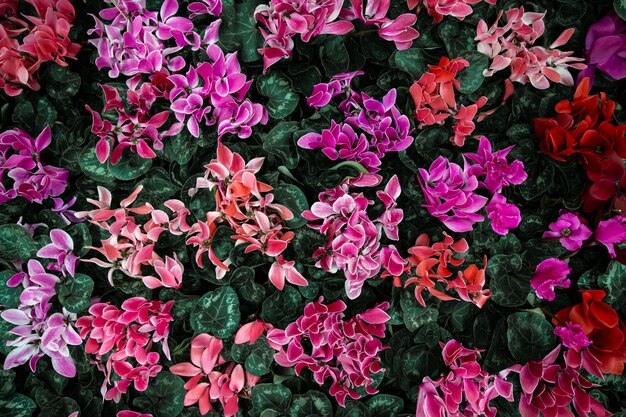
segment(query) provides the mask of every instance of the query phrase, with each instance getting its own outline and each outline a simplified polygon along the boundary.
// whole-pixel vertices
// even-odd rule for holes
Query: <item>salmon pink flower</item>
[[[284,287],[285,280],[294,285],[303,286],[307,286],[308,284],[307,280],[294,268],[295,261],[284,261],[283,255],[279,255],[276,262],[273,263],[268,274],[269,280],[273,283],[275,287],[282,291]]]

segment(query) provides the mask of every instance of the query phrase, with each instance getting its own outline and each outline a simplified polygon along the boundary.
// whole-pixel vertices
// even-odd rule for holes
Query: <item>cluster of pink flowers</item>
[[[0,13],[0,88],[9,96],[19,95],[25,87],[38,91],[40,87],[35,75],[43,63],[53,62],[61,66],[67,66],[66,58],[75,59],[81,48],[79,44],[73,43],[69,37],[70,30],[75,17],[75,12],[70,0],[25,0],[37,11],[35,16],[18,16],[18,1],[4,1]]]
[[[429,125],[443,125],[448,118],[452,117],[455,121],[453,126],[454,136],[450,138],[452,143],[458,146],[463,146],[467,137],[472,134],[475,128],[474,118],[476,117],[478,110],[486,104],[487,98],[482,96],[474,103],[467,106],[463,105],[457,106],[454,92],[460,88],[460,84],[456,77],[458,72],[469,66],[469,62],[462,58],[455,58],[451,60],[443,56],[437,65],[429,65],[429,72],[424,73],[419,80],[414,83],[410,89],[410,93],[415,103],[415,115],[419,129]]]
[[[258,50],[264,59],[264,70],[282,59],[291,57],[294,44],[293,38],[300,34],[301,41],[308,42],[313,38],[324,34],[343,35],[351,31],[355,26],[350,22],[357,19],[367,25],[373,25],[377,27],[379,36],[383,39],[394,42],[398,50],[408,49],[420,34],[412,27],[417,19],[415,15],[408,13],[403,14],[394,19],[387,17],[391,2],[390,0],[367,0],[365,7],[362,0],[350,0],[350,5],[348,9],[343,8],[344,1],[338,0],[270,0],[269,4],[263,4],[258,6],[255,11],[255,20],[261,24],[260,30],[264,38],[264,47]]]
[[[451,16],[461,20],[473,13],[471,5],[479,3],[483,0],[407,0],[407,3],[410,10],[414,8],[418,7],[418,13],[421,8],[426,10],[429,15],[433,17],[435,23],[440,23],[443,19],[444,16]],[[487,3],[492,5],[496,4],[496,0],[484,0]]]
[[[293,213],[285,206],[275,203],[271,186],[257,180],[256,175],[261,169],[264,158],[255,158],[246,163],[240,155],[231,151],[223,144],[218,143],[217,157],[207,165],[204,177],[197,179],[196,188],[190,190],[189,194],[194,195],[198,189],[211,189],[214,193],[216,211],[207,212],[206,221],[199,221],[190,228],[187,243],[198,248],[196,255],[196,263],[202,267],[202,255],[206,252],[216,268],[217,278],[223,277],[228,270],[229,260],[223,261],[217,258],[211,248],[211,241],[219,222],[225,222],[236,234],[232,237],[240,244],[248,244],[244,252],[259,251],[265,255],[276,259],[270,268],[269,279],[277,288],[282,289],[286,280],[295,285],[304,286],[308,285],[307,281],[294,267],[295,261],[285,261],[282,254],[294,236],[293,232],[283,225],[283,221],[293,219]]]
[[[455,277],[451,279],[454,274],[449,267],[460,267],[466,259],[457,256],[467,251],[469,247],[465,239],[461,239],[455,242],[453,238],[444,232],[444,237],[442,241],[431,244],[429,236],[424,233],[417,238],[415,243],[408,251],[409,256],[405,260],[392,245],[383,254],[383,263],[384,271],[381,275],[381,279],[392,276],[396,287],[402,287],[401,276],[406,275],[405,288],[416,283],[414,291],[416,300],[425,308],[426,304],[422,294],[424,290],[428,291],[431,295],[440,300],[445,301],[458,300],[436,288],[437,282],[444,286],[447,291],[454,290],[461,300],[472,303],[482,308],[491,295],[491,291],[485,288],[485,272],[487,261],[486,256],[482,269],[473,264],[462,270],[458,270]]]
[[[87,354],[93,354],[93,362],[106,375],[101,390],[104,399],[119,402],[122,394],[126,393],[131,382],[137,391],[144,391],[148,387],[149,379],[158,375],[162,368],[159,364],[160,354],[152,350],[155,344],[160,343],[164,355],[169,359],[170,354],[167,342],[172,318],[170,311],[174,301],[164,303],[155,300],[149,301],[139,296],[124,301],[120,309],[108,303],[95,303],[89,309],[90,315],[83,316],[77,320],[76,325],[80,332],[80,337],[86,339],[85,350]]]
[[[386,324],[390,317],[385,311],[390,305],[386,302],[346,320],[343,312],[347,307],[341,300],[327,305],[323,304],[321,299],[316,302],[311,302],[305,306],[303,315],[284,329],[274,329],[269,331],[267,337],[272,346],[279,350],[274,357],[278,364],[285,367],[293,367],[298,375],[305,369],[309,369],[313,374],[314,379],[321,387],[329,377],[332,381],[329,393],[334,396],[340,405],[344,407],[346,398],[358,399],[362,396],[356,390],[363,387],[367,394],[374,394],[378,391],[372,386],[374,374],[384,371],[377,354],[386,348],[380,340],[385,336]]]
[[[352,78],[363,73],[359,71],[350,73],[342,73],[331,78],[330,82],[315,85],[312,94],[307,100],[308,105],[318,108],[324,106],[336,97],[341,95],[345,97],[338,106],[344,113],[345,119],[342,123],[331,122],[331,127],[322,131],[322,133],[313,132],[303,135],[297,142],[300,147],[307,149],[321,149],[324,154],[333,161],[338,159],[358,162],[371,173],[379,171],[381,160],[387,152],[399,152],[409,147],[413,142],[412,131],[408,117],[402,114],[396,106],[396,89],[391,89],[380,102],[364,93],[355,92],[350,86]]]
[[[506,186],[522,184],[527,178],[523,163],[517,159],[509,164],[507,157],[513,146],[494,152],[488,139],[484,136],[480,138],[478,152],[464,154],[465,163],[463,168],[441,156],[434,161],[428,170],[420,168],[418,178],[426,200],[426,207],[430,214],[438,218],[451,230],[457,232],[466,232],[472,230],[474,223],[482,221],[484,217],[477,212],[485,207],[492,228],[497,234],[506,235],[510,229],[517,227],[521,221],[521,214],[519,208],[508,201],[501,193]],[[477,194],[476,191],[481,188],[486,190],[493,196],[487,205],[488,198]]]
[[[483,416],[494,417],[497,413],[497,408],[489,403],[499,396],[510,402],[514,401],[513,394],[513,384],[505,380],[511,370],[502,371],[494,376],[482,369],[478,361],[480,350],[464,348],[457,340],[451,340],[444,345],[442,343],[442,354],[445,364],[450,368],[450,372],[433,381],[430,377],[425,377],[419,388],[416,417],[436,417],[445,416],[452,417],[475,416]]]
[[[318,202],[314,203],[310,209],[301,214],[310,222],[308,226],[327,236],[327,244],[314,250],[313,257],[320,257],[315,266],[334,273],[341,269],[346,277],[345,287],[348,298],[355,299],[360,295],[364,281],[373,277],[380,271],[384,258],[390,249],[382,247],[380,242],[383,232],[389,239],[398,240],[398,226],[403,218],[403,210],[397,207],[396,200],[400,195],[401,189],[397,176],[391,178],[383,191],[379,190],[376,195],[384,205],[385,211],[376,219],[370,219],[366,209],[375,202],[367,199],[362,192],[350,192],[352,188],[378,186],[382,180],[378,175],[363,174],[359,177],[345,180],[338,186],[320,193]]]
[[[66,187],[69,174],[67,169],[44,164],[41,157],[41,152],[51,144],[51,127],[47,127],[34,139],[23,130],[17,128],[0,133],[0,204],[20,196],[25,198],[30,202],[42,203],[42,201],[51,197],[56,197],[63,193]]]
[[[550,81],[570,86],[575,84],[569,68],[581,70],[586,68],[583,58],[572,57],[573,52],[566,52],[556,49],[568,42],[575,29],[567,29],[547,48],[533,45],[543,35],[545,28],[544,21],[545,13],[525,12],[523,7],[515,8],[506,11],[506,23],[499,25],[503,12],[499,13],[495,22],[490,28],[484,20],[480,20],[477,30],[478,51],[488,56],[491,60],[490,67],[484,71],[483,75],[489,77],[499,71],[510,68],[511,74],[508,78],[509,82],[530,83],[536,88],[545,89],[549,87]]]
[[[187,362],[176,364],[169,368],[172,373],[184,377],[191,377],[184,386],[187,391],[184,400],[184,406],[190,406],[197,403],[202,416],[215,410],[213,404],[218,402],[222,405],[224,416],[229,417],[236,415],[239,410],[238,400],[240,395],[250,396],[251,388],[257,384],[260,378],[244,370],[243,366],[234,362],[226,362],[221,353],[223,346],[222,340],[208,334],[200,334],[191,341],[191,363]]]
[[[158,130],[165,124],[169,116],[170,111],[162,111],[156,114],[151,114],[151,109],[157,98],[163,97],[164,92],[152,83],[141,83],[141,76],[137,75],[127,81],[127,99],[123,102],[117,89],[111,86],[101,85],[105,97],[106,103],[102,111],[104,113],[110,110],[114,110],[117,116],[115,125],[106,119],[86,105],[87,110],[91,113],[93,121],[91,131],[95,135],[99,137],[96,147],[96,156],[102,164],[110,157],[111,164],[116,164],[122,156],[124,149],[128,148],[143,158],[156,158],[153,148],[160,151],[163,147],[162,139],[179,133],[183,127],[183,123],[174,123],[165,133]],[[129,111],[124,107],[125,102],[131,105]],[[111,153],[111,142],[115,146]]]
[[[604,406],[590,395],[587,391],[596,386],[580,373],[584,370],[603,380],[599,367],[599,361],[587,350],[592,341],[587,338],[579,325],[566,323],[566,326],[556,328],[555,333],[563,340],[563,344],[558,346],[541,361],[530,361],[523,366],[516,365],[508,369],[519,373],[522,391],[519,406],[519,410],[522,417],[572,415],[571,406],[580,417],[608,417],[612,415]],[[562,363],[558,363],[559,354],[565,346]]]
[[[165,211],[155,209],[148,203],[135,207],[131,207],[143,187],[139,186],[125,199],[119,203],[119,208],[111,208],[112,196],[108,189],[98,186],[98,200],[87,199],[96,209],[86,212],[78,212],[76,216],[88,218],[91,223],[108,232],[110,236],[101,242],[101,247],[90,247],[105,256],[106,261],[95,258],[84,260],[109,269],[108,276],[109,281],[113,286],[113,274],[116,269],[130,277],[141,279],[148,288],[168,287],[179,288],[182,284],[183,266],[175,254],[163,258],[154,251],[160,235],[166,231],[177,236],[192,229],[185,221],[189,211],[180,200],[168,200],[164,204],[172,213],[172,219]],[[146,215],[150,218],[143,224],[138,224],[135,215]],[[145,275],[142,266],[151,266],[156,274]]]
[[[81,345],[82,340],[74,328],[77,316],[63,308],[61,312],[52,312],[52,298],[56,295],[55,286],[62,280],[50,271],[61,271],[73,276],[77,257],[72,253],[73,241],[67,233],[59,229],[55,229],[49,234],[53,242],[39,250],[37,256],[41,258],[52,258],[56,260],[46,269],[39,261],[32,259],[28,261],[26,270],[17,273],[7,281],[7,286],[14,287],[21,285],[23,289],[20,298],[19,307],[4,310],[0,315],[5,321],[16,326],[9,332],[17,338],[6,343],[15,348],[6,356],[3,369],[9,369],[28,362],[32,372],[35,372],[37,362],[44,356],[50,357],[53,368],[59,374],[70,378],[75,376],[76,370],[74,362],[70,355],[69,346]]]

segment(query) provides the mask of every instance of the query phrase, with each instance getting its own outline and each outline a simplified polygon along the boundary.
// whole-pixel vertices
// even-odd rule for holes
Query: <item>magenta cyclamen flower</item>
[[[554,300],[556,296],[554,291],[555,287],[569,288],[570,284],[570,280],[567,277],[571,270],[565,261],[555,258],[550,258],[541,262],[537,267],[535,273],[529,282],[539,298],[550,301]]]
[[[554,333],[560,338],[564,347],[572,349],[579,353],[584,348],[592,344],[592,341],[588,339],[582,327],[578,324],[571,322],[566,322],[564,326],[559,326],[554,329]]]
[[[314,380],[321,386],[329,377],[332,381],[330,392],[337,400],[340,405],[344,407],[346,396],[356,400],[362,396],[354,390],[361,387],[370,395],[378,391],[370,385],[373,383],[373,374],[383,371],[377,353],[386,348],[379,340],[385,336],[386,324],[389,316],[385,311],[388,307],[388,303],[383,303],[348,320],[344,319],[345,304],[340,300],[328,305],[323,304],[321,299],[316,302],[310,302],[304,309],[304,315],[287,326],[285,330],[273,329],[268,332],[267,339],[278,351],[275,355],[275,359],[278,364],[285,367],[293,367],[299,376],[304,369],[309,369],[313,374]]]
[[[583,244],[592,234],[591,230],[587,226],[582,220],[580,216],[576,213],[561,211],[558,219],[549,225],[549,231],[544,232],[543,237],[546,238],[559,239],[559,240],[563,247],[570,251],[575,251],[581,248]]]
[[[41,152],[51,144],[51,130],[48,126],[34,139],[22,129],[12,129],[0,133],[0,204],[20,196],[25,198],[30,202],[42,203],[44,199],[58,196],[64,192],[69,176],[69,170],[44,164],[41,159]]]
[[[524,165],[522,161],[516,160],[511,163],[508,162],[507,157],[514,146],[511,146],[504,149],[492,152],[492,146],[489,140],[483,135],[479,141],[479,146],[476,153],[465,153],[464,156],[471,161],[476,163],[467,170],[468,174],[479,177],[483,176],[485,177],[481,184],[491,193],[500,193],[504,187],[521,184],[526,180],[528,176],[524,169]]]
[[[487,216],[491,221],[491,226],[493,231],[501,235],[504,235],[508,234],[509,230],[518,227],[522,219],[520,209],[515,205],[507,202],[506,198],[500,194],[494,194],[491,200],[486,207]]]
[[[148,301],[138,296],[124,301],[120,309],[107,303],[98,303],[90,306],[89,315],[81,317],[76,323],[82,338],[86,339],[85,352],[93,355],[98,367],[106,376],[101,389],[104,399],[119,402],[121,395],[126,392],[131,383],[139,392],[147,389],[149,378],[155,377],[163,367],[158,364],[160,355],[153,351],[153,344],[160,343],[164,354],[169,360],[170,354],[167,342],[172,318],[170,311],[174,302]]]
[[[423,191],[429,213],[439,219],[451,230],[457,232],[466,232],[472,230],[474,223],[482,221],[484,217],[476,212],[484,207],[487,202],[487,198],[476,194],[475,191],[479,185],[478,179],[473,175],[469,175],[458,165],[441,156],[433,162],[428,170],[420,168],[417,178]]]
[[[586,36],[585,47],[588,67],[580,73],[578,79],[581,80],[586,77],[591,77],[593,81],[596,68],[615,80],[626,78],[626,25],[622,19],[614,12],[610,12],[609,14],[590,26]]]
[[[505,379],[510,371],[506,370],[496,375],[491,375],[481,368],[478,362],[479,350],[465,348],[455,340],[451,340],[443,346],[442,356],[446,365],[450,367],[449,373],[434,381],[429,377],[425,377],[419,388],[416,417],[469,416],[496,416],[496,408],[489,402],[498,397],[504,397],[508,402],[513,402],[513,385]]]
[[[617,256],[615,248],[615,245],[626,241],[626,218],[618,215],[607,220],[599,222],[594,234],[594,239],[605,246],[610,254],[611,258],[615,258]]]

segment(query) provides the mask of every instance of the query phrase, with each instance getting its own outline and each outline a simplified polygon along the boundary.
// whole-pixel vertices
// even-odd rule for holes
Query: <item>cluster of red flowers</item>
[[[444,232],[444,239],[440,242],[430,243],[430,238],[424,233],[418,237],[413,247],[408,249],[409,257],[405,260],[399,257],[384,261],[385,271],[380,277],[394,276],[394,286],[402,286],[400,275],[405,274],[409,277],[404,284],[405,288],[415,283],[415,297],[422,306],[426,306],[422,293],[425,290],[438,299],[445,301],[458,300],[448,294],[436,288],[437,283],[445,285],[445,291],[454,290],[463,301],[470,302],[481,308],[491,296],[491,290],[484,289],[487,258],[484,258],[484,267],[480,268],[473,264],[463,270],[458,269],[456,278],[449,267],[460,267],[465,259],[453,256],[466,252],[469,247],[466,239],[461,239],[455,242],[453,238]]]
[[[575,155],[582,164],[592,184],[585,190],[583,198],[584,210],[588,212],[594,211],[610,203],[610,207],[619,211],[626,206],[623,192],[626,188],[626,172],[623,161],[626,156],[626,125],[619,125],[612,119],[616,105],[604,92],[589,96],[590,82],[587,77],[578,85],[572,101],[564,100],[558,103],[555,108],[558,115],[551,118],[537,118],[534,122],[536,132],[541,138],[540,146],[542,151],[554,159],[562,162]]]
[[[469,66],[469,62],[462,58],[449,59],[443,56],[437,65],[429,65],[430,71],[423,74],[419,80],[415,82],[410,89],[410,93],[415,103],[415,117],[420,127],[437,124],[442,125],[451,115],[456,121],[453,127],[454,135],[451,140],[456,146],[463,146],[466,138],[474,131],[475,127],[473,120],[476,116],[479,109],[487,103],[487,97],[481,97],[474,103],[468,106],[461,105],[457,106],[454,92],[460,88],[460,82],[455,78],[458,72]]]
[[[626,327],[620,320],[617,312],[610,306],[602,301],[606,294],[603,290],[582,291],[582,302],[576,305],[565,308],[559,311],[553,321],[556,326],[566,322],[572,322],[581,326],[584,333],[592,343],[588,348],[590,353],[600,361],[599,369],[604,374],[615,374],[619,375],[623,373],[626,360]]]
[[[8,96],[15,96],[21,94],[24,85],[36,91],[41,87],[34,75],[43,63],[52,61],[61,66],[67,66],[65,58],[75,58],[80,50],[80,45],[71,41],[69,34],[75,15],[74,9],[69,0],[24,0],[36,10],[36,16],[24,15],[18,15],[18,0],[11,0],[0,3],[0,87]]]

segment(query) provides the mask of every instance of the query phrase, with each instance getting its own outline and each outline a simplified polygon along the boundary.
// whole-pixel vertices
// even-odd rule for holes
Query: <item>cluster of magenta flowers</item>
[[[236,53],[225,54],[216,44],[221,19],[214,20],[207,28],[203,36],[194,31],[194,25],[191,19],[201,15],[219,16],[222,8],[221,1],[196,2],[189,5],[189,18],[177,15],[179,7],[177,0],[166,0],[158,13],[147,10],[143,2],[122,1],[107,9],[101,10],[100,17],[110,23],[106,25],[96,18],[96,27],[93,31],[98,37],[90,41],[98,47],[99,56],[96,61],[98,68],[110,68],[109,76],[116,79],[120,74],[133,77],[127,81],[129,87],[128,100],[132,105],[132,111],[126,111],[113,87],[103,86],[106,102],[104,111],[115,109],[118,123],[112,124],[90,109],[94,120],[92,131],[100,137],[97,152],[100,161],[105,161],[109,150],[108,139],[116,145],[110,161],[116,163],[125,147],[145,158],[155,158],[154,150],[163,149],[162,139],[179,133],[185,125],[190,134],[196,138],[200,136],[200,126],[216,126],[219,137],[228,134],[234,134],[241,138],[250,137],[252,126],[266,123],[268,119],[267,111],[262,105],[253,102],[245,97],[252,83],[242,72]],[[194,51],[203,50],[208,56],[208,61],[189,66],[178,53],[185,47]],[[158,131],[168,120],[169,110],[152,115],[150,110],[155,101],[160,99],[167,103],[177,120],[164,132]],[[149,81],[144,81],[144,76],[149,76]]]
[[[507,186],[523,184],[527,177],[523,164],[519,159],[509,163],[507,157],[514,146],[493,152],[491,142],[485,137],[481,137],[477,153],[464,153],[464,168],[440,155],[427,170],[420,167],[418,179],[426,200],[426,207],[430,214],[438,218],[453,232],[466,232],[472,230],[475,223],[483,221],[485,217],[478,213],[484,206],[493,230],[498,234],[506,235],[510,229],[516,228],[521,223],[521,213],[517,206],[508,202],[502,192]],[[491,194],[491,199],[476,193],[480,189],[485,189]]]
[[[335,188],[326,190],[319,194],[319,201],[314,203],[310,209],[301,213],[309,222],[308,226],[327,236],[327,244],[314,250],[313,257],[320,257],[315,266],[334,273],[342,270],[346,278],[345,287],[348,298],[355,299],[360,295],[364,281],[378,274],[386,258],[394,251],[390,248],[386,249],[380,243],[383,232],[389,239],[398,240],[398,226],[403,218],[403,210],[397,207],[396,200],[400,195],[401,189],[397,176],[391,177],[384,190],[377,191],[377,196],[384,206],[384,212],[376,219],[370,219],[367,208],[375,202],[370,200],[361,192],[350,192],[354,188],[377,186],[381,181],[380,177],[370,174],[364,174],[357,178],[347,179]]]
[[[169,359],[170,355],[168,341],[172,316],[170,312],[174,301],[164,303],[156,300],[150,301],[140,297],[126,299],[119,308],[108,303],[95,303],[89,309],[89,315],[82,316],[76,322],[81,338],[86,339],[85,352],[93,356],[92,361],[105,376],[101,391],[104,399],[119,402],[122,394],[126,393],[131,383],[137,391],[146,391],[150,379],[154,377],[163,369],[159,364],[160,354],[154,350],[155,344],[160,343],[163,354]]]
[[[46,199],[59,196],[65,191],[67,181],[70,173],[67,169],[45,164],[42,160],[41,153],[51,144],[51,127],[47,127],[34,139],[26,132],[17,128],[0,133],[0,204],[21,196],[31,202],[41,203]]]
[[[76,376],[76,368],[68,347],[80,345],[82,340],[74,328],[77,316],[64,308],[59,312],[54,312],[52,300],[56,295],[55,286],[63,280],[67,274],[73,277],[77,259],[73,252],[73,241],[67,233],[59,229],[55,229],[50,232],[51,243],[41,248],[36,255],[40,258],[48,258],[52,259],[47,268],[35,259],[28,260],[26,269],[11,277],[7,282],[7,286],[12,287],[23,286],[17,308],[4,309],[1,314],[2,319],[16,326],[10,332],[15,338],[6,343],[14,349],[6,356],[4,368],[9,369],[28,362],[31,371],[35,373],[37,362],[44,356],[48,356],[51,360],[54,370],[61,375],[70,378]],[[61,272],[61,278],[52,272]]]
[[[343,98],[338,107],[343,112],[345,119],[339,123],[332,121],[329,129],[325,129],[321,133],[313,132],[303,135],[298,141],[299,146],[306,149],[320,149],[330,160],[356,161],[371,173],[379,171],[381,160],[387,152],[399,152],[409,147],[413,142],[412,131],[408,117],[402,114],[396,106],[396,90],[392,89],[379,101],[363,92],[357,92],[351,88],[351,82],[354,77],[363,74],[362,70],[357,72],[337,74],[329,82],[315,85],[312,94],[306,101],[311,107],[320,108],[328,104],[334,98],[338,96]]]
[[[310,303],[305,306],[303,315],[284,329],[271,329],[267,335],[268,341],[279,350],[274,357],[278,364],[285,367],[293,367],[298,375],[306,368],[313,373],[314,380],[321,386],[329,377],[332,381],[329,393],[335,397],[340,405],[344,407],[346,398],[358,399],[362,395],[355,390],[363,388],[368,395],[378,392],[373,386],[374,374],[384,371],[377,353],[386,348],[380,340],[385,336],[386,324],[390,317],[385,311],[390,305],[386,302],[346,320],[344,312],[347,306],[340,300],[327,305],[323,304],[322,297],[319,301]]]
[[[464,348],[457,340],[451,340],[445,344],[441,343],[444,363],[450,368],[450,372],[435,380],[425,377],[419,389],[416,417],[431,417],[444,416],[455,417],[483,415],[493,417],[498,413],[495,405],[489,402],[500,396],[510,402],[513,402],[513,384],[505,380],[511,370],[506,370],[491,376],[487,371],[483,370],[478,362],[481,350]]]
[[[238,403],[240,394],[249,396],[251,388],[255,386],[261,378],[252,374],[245,370],[242,365],[231,361],[227,362],[222,356],[223,341],[216,337],[205,333],[195,336],[191,343],[190,362],[177,363],[169,368],[172,373],[184,377],[191,377],[184,386],[187,391],[184,401],[185,407],[197,404],[202,415],[215,410],[213,403],[221,403],[224,417],[231,417],[237,414],[239,407]],[[254,339],[246,342],[254,343]],[[235,343],[240,343],[236,338]]]
[[[298,36],[305,43],[320,35],[344,35],[354,29],[353,21],[357,20],[366,25],[376,26],[378,34],[381,38],[395,43],[397,49],[401,50],[408,49],[419,34],[412,26],[417,22],[417,16],[411,13],[405,13],[392,20],[387,16],[391,4],[391,0],[368,0],[364,6],[363,0],[350,0],[349,8],[344,8],[344,2],[337,0],[272,0],[267,4],[260,4],[255,11],[255,19],[260,25],[260,29],[264,39],[264,47],[259,50],[264,59],[264,70],[282,59],[291,57],[294,46],[294,38]]]

